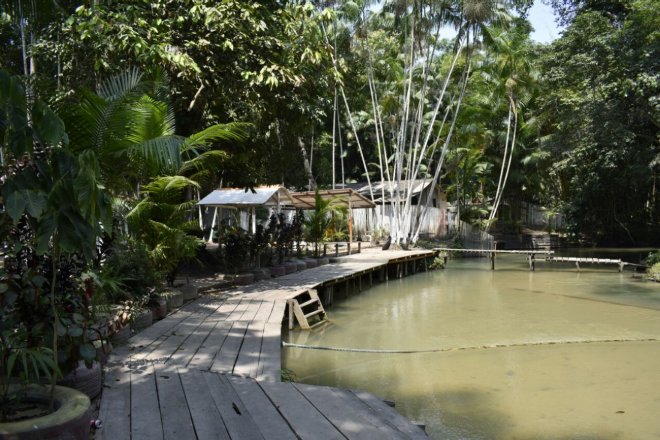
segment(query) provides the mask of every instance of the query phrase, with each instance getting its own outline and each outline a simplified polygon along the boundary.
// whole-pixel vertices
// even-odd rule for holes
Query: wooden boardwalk
[[[286,300],[310,289],[380,270],[390,265],[405,264],[411,260],[429,258],[434,253],[426,251],[368,251],[342,259],[337,263],[310,269],[220,294],[212,294],[196,300],[131,338],[128,344],[115,350],[109,359],[99,417],[105,425],[97,433],[97,438],[109,440],[138,439],[270,439],[303,438],[314,439],[347,438],[352,439],[427,438],[423,432],[373,395],[355,391],[280,382],[281,360],[281,332]]]

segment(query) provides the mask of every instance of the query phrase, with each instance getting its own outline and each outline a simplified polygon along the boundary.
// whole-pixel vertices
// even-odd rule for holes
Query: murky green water
[[[447,269],[382,284],[335,304],[328,312],[333,324],[315,332],[291,332],[285,340],[302,344],[371,349],[439,349],[448,351],[414,354],[384,354],[307,350],[286,347],[283,352],[285,367],[293,370],[301,382],[363,389],[396,402],[398,410],[408,418],[425,423],[431,437],[439,439],[660,439],[660,342],[648,340],[660,338],[660,284],[642,282],[629,272],[619,274],[614,266],[596,269],[586,265],[579,274],[572,267],[539,263],[536,272],[529,272],[524,257],[498,257],[496,271],[490,271],[486,259],[451,260]]]

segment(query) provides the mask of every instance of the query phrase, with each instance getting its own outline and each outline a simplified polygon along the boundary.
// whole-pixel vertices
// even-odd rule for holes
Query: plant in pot
[[[195,201],[185,199],[187,189],[200,187],[197,183],[183,176],[164,176],[153,179],[149,184],[142,186],[142,192],[144,196],[128,214],[127,218],[131,236],[144,242],[148,250],[152,262],[165,276],[168,285],[173,286],[177,275],[179,264],[187,261],[194,260],[197,253],[204,245],[203,241],[197,237],[187,233],[191,227],[191,222],[187,220],[187,213],[195,206]]]
[[[319,257],[319,245],[328,238],[328,233],[331,229],[335,232],[344,217],[345,217],[346,207],[340,204],[338,199],[323,199],[317,191],[315,195],[315,205],[314,210],[310,212],[304,222],[305,234],[307,240],[314,244],[314,256]]]
[[[56,384],[57,378],[77,366],[81,360],[90,365],[96,355],[95,347],[87,338],[90,315],[91,291],[81,281],[80,275],[93,259],[102,224],[109,231],[110,206],[109,200],[98,181],[99,168],[94,151],[86,150],[72,155],[62,121],[43,103],[36,99],[29,107],[20,80],[0,71],[0,147],[2,151],[0,194],[4,207],[0,214],[0,244],[5,254],[3,267],[0,271],[0,348],[0,393],[3,397],[0,407],[1,417],[6,419],[20,404],[46,402],[47,419],[26,415],[27,419],[2,423],[2,434],[19,437],[26,431],[34,436],[35,427],[45,427],[44,438],[64,428],[51,425],[58,420],[73,438],[83,438],[88,429],[86,415],[89,408],[89,398],[81,394],[72,394]],[[51,383],[47,388],[39,384],[43,379]],[[74,419],[60,420],[65,413]],[[70,404],[76,407],[72,413]]]
[[[237,226],[227,226],[223,231],[221,239],[221,243],[224,249],[224,253],[225,267],[235,275],[248,269],[250,257],[250,251],[252,243],[251,238],[245,230]]]

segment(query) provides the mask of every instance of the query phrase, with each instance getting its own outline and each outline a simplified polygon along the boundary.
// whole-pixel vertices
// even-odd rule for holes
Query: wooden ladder
[[[315,289],[311,289],[298,295],[294,298],[287,300],[289,315],[289,330],[293,329],[295,320],[297,320],[300,327],[304,330],[308,330],[327,322],[327,315],[319,298],[318,293]],[[315,320],[317,321],[310,325],[310,320]]]

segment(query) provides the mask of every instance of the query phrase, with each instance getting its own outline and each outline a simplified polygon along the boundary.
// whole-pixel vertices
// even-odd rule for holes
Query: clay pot
[[[164,298],[159,298],[156,300],[157,304],[152,308],[152,320],[155,321],[162,319],[167,315],[167,300]]]
[[[179,291],[171,291],[167,297],[167,308],[168,312],[170,312],[181,307],[183,304],[183,293]]]
[[[181,290],[183,294],[183,299],[184,301],[188,301],[193,300],[197,298],[199,294],[198,292],[198,288],[193,285],[185,285],[181,287]]]
[[[102,372],[99,362],[93,361],[91,368],[88,368],[83,361],[80,361],[77,368],[67,374],[57,382],[59,385],[68,387],[84,393],[91,399],[92,399],[99,395],[102,387]]]
[[[43,416],[19,421],[0,424],[0,437],[21,440],[64,439],[79,440],[85,440],[89,439],[90,400],[88,396],[81,392],[67,387],[56,386],[54,396],[56,409],[53,413]],[[30,402],[49,402],[50,386],[28,385],[25,399]]]
[[[114,345],[121,345],[126,343],[131,336],[131,329],[130,324],[127,324],[122,327],[116,330],[114,334],[112,335],[111,340]]]
[[[153,319],[153,315],[151,310],[144,310],[132,321],[132,327],[137,330],[141,330],[148,327],[152,325]]]
[[[286,274],[286,269],[285,267],[280,265],[281,266],[274,266],[270,268],[270,273],[272,277],[277,277],[282,276]]]

